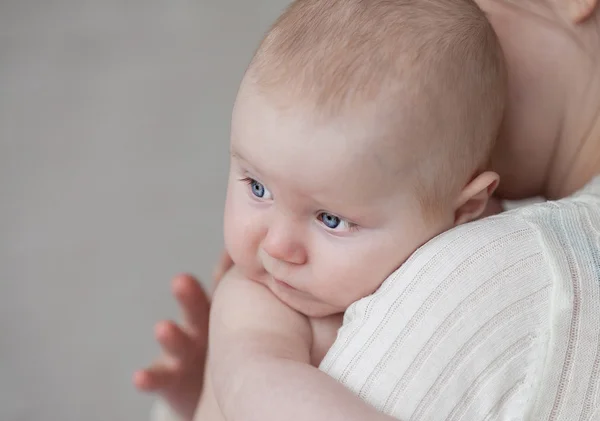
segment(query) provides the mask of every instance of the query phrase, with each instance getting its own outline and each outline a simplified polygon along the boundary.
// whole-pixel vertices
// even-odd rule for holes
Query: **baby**
[[[261,44],[242,81],[232,116],[230,173],[225,211],[225,245],[235,265],[217,289],[211,315],[211,356],[197,419],[212,419],[229,414],[237,380],[233,367],[252,357],[254,348],[274,349],[274,358],[288,358],[318,366],[333,342],[343,313],[351,304],[373,293],[416,249],[445,230],[481,217],[500,178],[486,167],[501,123],[505,99],[505,73],[501,50],[491,26],[477,6],[469,0],[297,0],[283,13]],[[183,387],[168,396],[168,401],[183,417],[189,419],[199,390],[185,392]],[[286,326],[287,340],[283,344],[274,339],[279,324]],[[210,379],[215,379],[214,397]]]

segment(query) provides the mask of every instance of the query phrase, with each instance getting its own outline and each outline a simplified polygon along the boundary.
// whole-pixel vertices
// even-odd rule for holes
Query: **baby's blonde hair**
[[[495,34],[484,14],[472,0],[295,0],[275,23],[262,42],[249,67],[248,75],[264,93],[278,95],[284,94],[296,101],[308,101],[321,117],[334,117],[351,106],[369,101],[382,101],[382,106],[397,112],[399,122],[389,122],[409,129],[412,142],[417,142],[421,157],[415,168],[415,185],[425,212],[439,207],[451,192],[461,189],[475,174],[486,166],[499,130],[505,102],[506,76],[502,52]]]

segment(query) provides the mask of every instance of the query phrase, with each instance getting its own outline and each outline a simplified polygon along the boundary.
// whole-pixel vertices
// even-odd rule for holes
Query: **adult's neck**
[[[501,176],[499,195],[509,199],[516,199],[539,195],[552,199],[568,196],[582,187],[596,174],[600,173],[600,36],[597,29],[600,24],[600,13],[596,12],[590,19],[578,25],[571,22],[565,11],[556,8],[557,2],[507,2],[503,0],[477,0],[495,28],[505,53],[509,74],[509,102],[505,126],[492,160],[493,167]]]

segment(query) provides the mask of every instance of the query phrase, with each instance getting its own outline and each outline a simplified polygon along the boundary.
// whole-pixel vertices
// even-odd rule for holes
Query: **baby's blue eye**
[[[272,200],[272,195],[270,191],[261,183],[250,177],[246,177],[242,179],[239,179],[249,186],[253,196],[257,198],[268,200]]]
[[[340,218],[331,214],[325,213],[320,213],[319,218],[323,223],[326,226],[331,229],[335,229],[339,226],[341,222]]]
[[[263,198],[265,194],[265,188],[262,184],[255,180],[252,180],[250,184],[252,192],[255,196],[259,198]]]
[[[351,232],[357,230],[357,226],[356,224],[334,215],[326,212],[322,212],[317,215],[317,219],[330,230],[334,230],[339,233],[344,232]]]

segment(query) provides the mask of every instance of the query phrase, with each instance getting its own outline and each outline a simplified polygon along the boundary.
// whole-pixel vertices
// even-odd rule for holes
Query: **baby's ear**
[[[465,186],[459,196],[455,205],[455,225],[458,225],[475,220],[483,213],[491,197],[499,183],[499,175],[491,171],[486,171],[477,176]]]
[[[581,23],[588,19],[595,11],[598,5],[598,0],[554,0],[560,5],[562,2],[562,5],[568,14],[569,19],[574,23]]]

